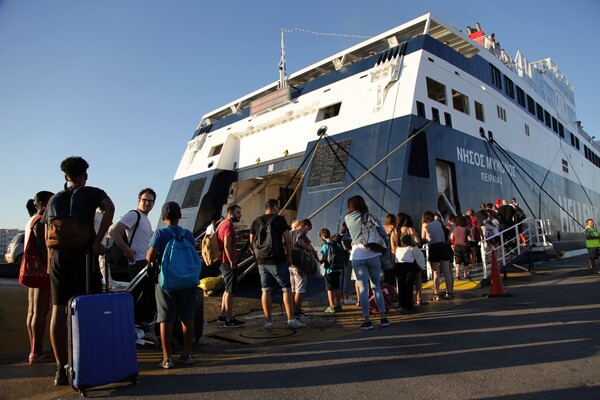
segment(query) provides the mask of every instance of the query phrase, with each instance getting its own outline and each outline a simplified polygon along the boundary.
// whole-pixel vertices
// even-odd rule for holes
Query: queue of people
[[[308,274],[292,262],[292,248],[299,248],[311,256],[316,264],[320,264],[328,303],[323,313],[339,313],[343,306],[355,304],[361,309],[362,319],[359,329],[373,330],[372,315],[377,312],[382,329],[391,325],[387,316],[389,309],[381,289],[382,281],[396,288],[399,310],[408,313],[428,304],[422,293],[424,264],[421,246],[427,243],[427,260],[433,273],[433,301],[454,298],[454,280],[460,278],[467,279],[478,262],[476,247],[481,239],[496,236],[500,230],[514,225],[524,214],[513,197],[510,203],[498,200],[495,205],[482,203],[479,211],[470,210],[463,216],[450,217],[445,221],[431,211],[424,211],[419,235],[410,216],[402,212],[386,215],[385,225],[369,209],[363,197],[356,195],[348,199],[346,214],[339,233],[333,235],[327,226],[319,230],[320,245],[315,246],[307,236],[313,225],[309,219],[294,221],[290,226],[280,212],[279,201],[272,199],[265,202],[265,213],[252,221],[249,234],[250,251],[257,262],[261,285],[261,302],[265,319],[264,330],[273,330],[272,290],[281,290],[288,328],[299,329],[307,325],[300,321],[309,317],[302,308],[308,282]],[[143,189],[138,193],[137,206],[113,225],[114,205],[104,190],[87,185],[89,164],[80,157],[69,157],[60,164],[65,177],[65,190],[81,191],[85,200],[85,214],[92,222],[97,209],[101,212],[96,228],[89,231],[84,243],[66,250],[54,247],[45,242],[51,235],[44,231],[51,222],[45,210],[53,195],[46,191],[38,192],[33,200],[35,211],[28,222],[25,242],[34,241],[47,270],[44,284],[29,288],[29,304],[26,323],[31,345],[28,359],[30,364],[54,360],[57,366],[54,385],[67,385],[67,303],[72,296],[102,292],[102,277],[98,266],[105,251],[102,240],[108,235],[122,252],[128,263],[127,270],[115,273],[121,280],[130,281],[151,262],[159,259],[170,239],[180,236],[192,245],[196,244],[191,232],[178,226],[182,211],[176,202],[166,202],[161,210],[161,217],[166,226],[153,232],[148,217],[156,202],[156,193],[150,188]],[[191,345],[194,332],[194,315],[195,287],[172,291],[165,290],[152,279],[144,305],[157,310],[163,355],[157,366],[167,369],[174,368],[171,348],[173,325],[179,316],[183,332],[183,352],[176,361],[186,365],[194,364]],[[241,328],[245,323],[235,318],[234,300],[238,292],[237,248],[235,223],[241,221],[242,209],[236,204],[228,207],[224,219],[214,226],[220,251],[219,270],[225,284],[218,321],[223,328]],[[600,245],[598,232],[590,218],[585,229],[591,272],[597,273],[595,263]],[[50,336],[54,358],[43,350],[43,338],[51,301]],[[88,253],[93,253],[92,275],[86,277],[82,266]],[[445,281],[445,293],[440,292],[440,281],[442,274]],[[356,302],[350,297],[356,292]]]

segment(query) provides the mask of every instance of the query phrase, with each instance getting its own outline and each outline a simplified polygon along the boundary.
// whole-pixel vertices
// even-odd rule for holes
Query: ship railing
[[[513,260],[526,252],[530,252],[535,247],[546,247],[550,245],[547,237],[551,234],[550,221],[538,219],[528,218],[494,235],[487,237],[479,242],[483,268],[483,279],[487,279],[490,273],[491,261],[491,255],[494,251],[497,259],[501,266],[505,266]]]

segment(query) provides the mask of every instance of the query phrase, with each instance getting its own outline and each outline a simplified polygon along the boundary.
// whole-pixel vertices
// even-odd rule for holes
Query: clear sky
[[[428,12],[463,30],[479,21],[485,33],[492,33],[512,57],[519,49],[531,61],[551,57],[575,88],[577,117],[590,135],[600,137],[600,114],[598,107],[600,52],[600,0],[495,1],[317,0],[286,1],[256,0],[203,1],[111,0],[0,0],[0,176],[2,186],[0,200],[0,228],[23,228],[27,220],[26,201],[41,190],[59,191],[65,181],[58,165],[67,156],[80,155],[90,163],[88,185],[103,188],[116,203],[116,219],[136,206],[137,192],[148,185],[158,192],[157,207],[149,216],[154,225],[159,220],[159,208],[165,199],[181,156],[202,115],[277,80],[281,29],[301,28],[313,31],[366,35],[376,35]],[[288,75],[361,41],[357,39],[293,32],[285,35]]]

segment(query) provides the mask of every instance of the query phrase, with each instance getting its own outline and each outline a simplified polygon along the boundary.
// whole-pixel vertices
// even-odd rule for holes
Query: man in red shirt
[[[227,213],[225,219],[219,225],[217,231],[217,236],[219,247],[222,250],[220,270],[224,280],[224,290],[221,308],[222,314],[219,318],[219,322],[223,323],[222,327],[229,328],[237,328],[242,326],[245,322],[237,320],[233,316],[233,307],[234,299],[238,286],[237,257],[237,247],[234,223],[240,221],[241,217],[241,209],[239,205],[232,205],[227,208]]]

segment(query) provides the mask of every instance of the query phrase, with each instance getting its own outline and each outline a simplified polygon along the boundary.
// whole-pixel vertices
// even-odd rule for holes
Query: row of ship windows
[[[517,101],[523,108],[527,108],[532,115],[537,116],[537,119],[558,134],[561,138],[565,138],[565,127],[546,111],[518,86],[516,85]],[[445,85],[426,76],[427,94],[429,98],[445,105],[448,104]],[[470,116],[470,104],[469,97],[455,89],[451,89],[453,108]],[[485,123],[484,105],[474,100],[475,119]],[[600,168],[600,158],[590,149],[585,146],[585,157]],[[508,77],[504,76],[506,93],[510,97],[514,99],[515,95],[514,84]],[[496,67],[490,64],[492,68],[492,83],[501,89],[500,77],[496,74],[500,74]],[[497,109],[497,117],[505,122],[507,121],[507,117],[506,110],[498,104]],[[567,130],[570,135],[571,145],[580,151],[580,143],[579,138]],[[422,102],[416,101],[418,116],[425,117],[425,106]],[[432,106],[432,119],[440,121],[439,110]],[[445,125],[452,127],[451,115],[445,111]],[[525,135],[530,136],[529,126],[525,123]]]

